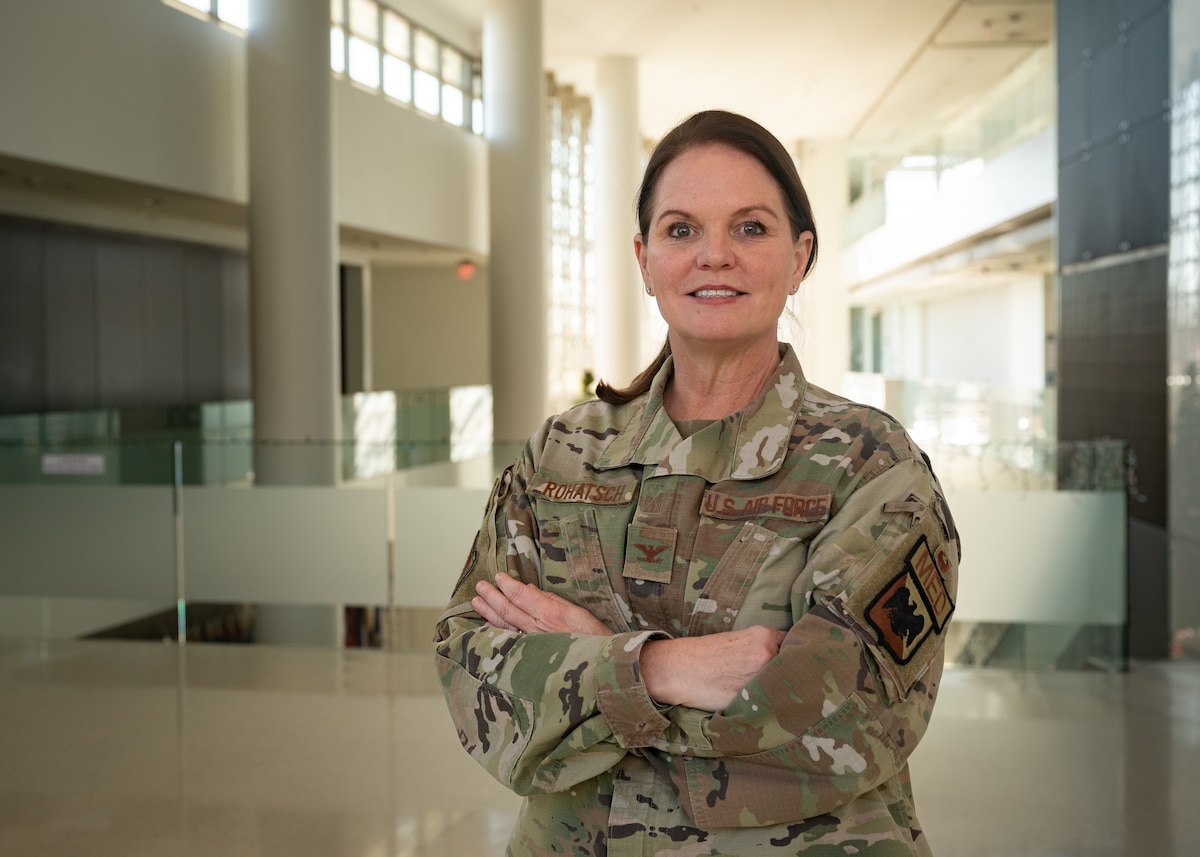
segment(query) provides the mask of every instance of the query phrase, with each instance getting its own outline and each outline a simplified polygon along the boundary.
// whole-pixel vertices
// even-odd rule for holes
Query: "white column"
[[[849,303],[841,271],[844,223],[846,216],[849,181],[847,147],[844,139],[805,140],[797,146],[799,172],[812,206],[819,239],[818,260],[808,279],[803,283],[797,300],[793,299],[792,308],[799,318],[800,333],[793,342],[801,359],[806,377],[814,383],[836,392],[842,390],[844,377],[849,369],[850,336]]]
[[[523,443],[547,414],[547,356],[545,231],[547,196],[545,191],[544,132],[546,103],[543,67],[542,0],[487,0],[483,23],[483,92],[486,136],[489,151],[491,328],[491,364],[494,401],[494,436],[497,444]]]
[[[252,375],[255,434],[262,441],[336,441],[340,436],[339,403],[338,315],[332,150],[329,0],[252,0],[247,38],[247,89],[250,191],[249,220],[252,311]],[[335,446],[311,447],[297,445],[259,446],[254,457],[257,484],[336,484],[339,458]]]
[[[254,460],[257,485],[335,485],[338,479],[339,410],[338,314],[333,175],[328,0],[251,0],[247,47],[247,92],[250,190],[249,220],[252,317],[252,388],[256,439],[285,444],[256,446]],[[342,641],[342,606],[257,605],[256,639],[259,643],[340,646]],[[325,441],[325,445],[303,446],[308,440]]]
[[[596,242],[597,376],[618,387],[627,385],[642,368],[640,350],[643,288],[633,249],[633,237],[636,230],[634,198],[638,188],[643,161],[639,120],[638,66],[635,57],[602,57],[597,64],[597,85],[593,108],[593,135],[596,157],[596,189],[597,223]]]

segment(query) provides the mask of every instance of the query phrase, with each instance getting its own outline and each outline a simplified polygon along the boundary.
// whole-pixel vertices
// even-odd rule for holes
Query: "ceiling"
[[[926,139],[1035,50],[1053,39],[1054,0],[760,0],[752,4],[730,0],[676,0],[668,3],[643,0],[543,0],[545,64],[560,81],[587,95],[595,92],[595,59],[607,56],[632,56],[638,59],[641,130],[651,140],[694,111],[717,107],[749,114],[785,140],[831,138],[848,139],[854,152],[880,155],[902,153],[912,142]],[[486,0],[440,0],[470,28],[480,28]]]
[[[692,112],[717,106],[751,115],[788,143],[803,139],[847,139],[852,154],[887,158],[900,156],[959,114],[1037,48],[1053,40],[1054,0],[761,0],[751,5],[731,0],[602,0],[544,0],[544,60],[559,82],[594,95],[596,59],[608,56],[632,56],[638,60],[640,125],[643,135],[652,141]],[[0,157],[0,193],[80,205],[82,200],[127,210],[142,219],[163,218],[167,212],[228,228],[244,229],[244,210],[231,204]],[[457,256],[457,251],[420,245],[395,237],[342,229],[342,251],[408,264],[440,262]],[[453,17],[469,32],[480,33],[487,0],[439,0],[439,13]]]

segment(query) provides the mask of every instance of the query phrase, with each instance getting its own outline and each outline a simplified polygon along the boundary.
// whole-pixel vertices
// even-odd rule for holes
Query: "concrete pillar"
[[[546,205],[544,152],[546,99],[543,69],[542,0],[488,0],[483,18],[483,66],[484,126],[489,148],[491,327],[491,360],[494,401],[494,435],[497,445],[523,443],[547,414],[546,345]]]
[[[337,260],[334,204],[329,18],[329,0],[250,0],[247,40],[247,92],[250,192],[249,219],[252,320],[252,381],[255,438],[269,443],[256,445],[254,464],[257,485],[335,485],[338,480],[340,455],[335,442],[340,439]],[[341,606],[259,605],[255,638],[261,643],[339,646],[342,635]]]
[[[597,376],[619,387],[626,386],[643,367],[640,354],[643,288],[633,249],[633,237],[636,230],[634,203],[643,164],[639,114],[638,68],[636,58],[623,56],[602,57],[597,63],[597,86],[594,101],[592,132],[596,157],[596,197],[597,213],[595,290],[597,311]]]
[[[796,148],[800,175],[812,205],[819,238],[818,262],[790,305],[799,322],[799,331],[791,337],[799,355],[807,378],[814,383],[836,392],[843,388],[845,375],[849,368],[850,338],[849,303],[840,264],[849,185],[849,173],[846,141],[835,139],[803,141]],[[783,335],[790,334],[785,318]]]
[[[252,375],[255,435],[260,441],[284,441],[284,446],[259,445],[254,458],[257,484],[336,484],[339,457],[333,444],[340,436],[339,404],[338,315],[332,149],[329,8],[328,0],[251,0],[247,38],[247,87],[250,193],[249,220],[252,315]],[[307,441],[325,442],[322,446],[297,445]]]

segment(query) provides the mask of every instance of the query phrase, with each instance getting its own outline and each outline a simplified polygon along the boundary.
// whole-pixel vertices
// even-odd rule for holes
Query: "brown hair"
[[[813,233],[812,249],[804,273],[806,277],[815,263],[818,248],[817,235],[812,209],[792,158],[778,139],[758,123],[742,115],[721,110],[710,110],[694,114],[667,133],[654,149],[646,166],[636,200],[636,213],[640,235],[647,240],[658,182],[665,167],[685,152],[704,145],[724,145],[756,158],[775,180],[780,190],[788,218],[793,242],[806,230]],[[668,340],[655,358],[626,388],[618,389],[601,380],[595,392],[601,400],[611,404],[624,404],[648,391],[655,376],[663,366],[670,351]]]

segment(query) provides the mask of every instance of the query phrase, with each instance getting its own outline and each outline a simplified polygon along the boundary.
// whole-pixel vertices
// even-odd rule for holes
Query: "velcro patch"
[[[954,609],[954,605],[946,588],[941,570],[926,538],[923,534],[906,557],[901,572],[892,578],[870,602],[865,610],[865,618],[878,634],[880,642],[898,664],[907,664],[931,633],[943,631]]]
[[[829,517],[832,494],[804,495],[779,493],[751,496],[736,496],[712,490],[705,492],[700,514],[708,517],[726,519],[743,519],[755,517],[773,517],[808,523],[823,522]]]
[[[628,527],[625,561],[622,574],[625,578],[650,581],[665,584],[670,583],[674,560],[677,531],[672,528],[633,524]]]
[[[583,482],[555,482],[538,476],[529,484],[528,493],[554,502],[575,503],[585,503],[593,505],[620,505],[632,502],[637,481],[629,480],[613,483]]]

